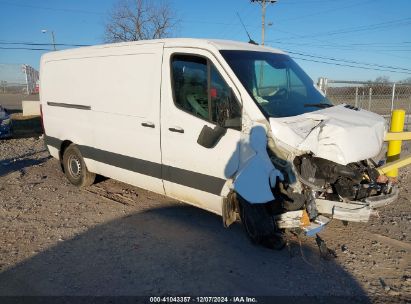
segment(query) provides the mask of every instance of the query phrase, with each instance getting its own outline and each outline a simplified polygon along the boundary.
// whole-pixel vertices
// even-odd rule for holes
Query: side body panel
[[[160,98],[161,70],[163,43],[152,43],[140,45],[128,45],[80,51],[54,59],[53,57],[43,59],[41,73],[42,90],[41,95],[45,130],[48,138],[53,138],[52,142],[68,140],[78,145],[85,159],[86,164],[90,171],[150,190],[160,193],[164,193],[161,175],[160,122]]]

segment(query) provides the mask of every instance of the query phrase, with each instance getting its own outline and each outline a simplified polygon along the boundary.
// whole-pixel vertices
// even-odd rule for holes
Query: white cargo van
[[[386,130],[385,120],[373,113],[346,105],[333,106],[315,86],[312,81],[287,54],[275,49],[232,41],[189,39],[166,39],[104,45],[53,52],[44,55],[41,60],[41,102],[46,144],[52,156],[60,160],[69,181],[78,186],[90,186],[98,174],[169,196],[221,215],[226,227],[240,217],[248,234],[253,241],[271,247],[282,247],[281,233],[286,229],[294,229],[312,236],[333,218],[348,221],[368,221],[374,207],[394,201],[399,191],[388,182],[379,182],[376,164],[371,160],[381,151]]]

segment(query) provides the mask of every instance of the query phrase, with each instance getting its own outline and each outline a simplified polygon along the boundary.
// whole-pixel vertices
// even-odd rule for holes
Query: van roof
[[[166,47],[187,47],[220,50],[242,50],[266,52],[278,53],[285,54],[281,50],[265,46],[251,44],[243,42],[227,40],[209,39],[185,38],[168,38],[164,39],[142,40],[137,41],[125,42],[108,44],[104,44],[63,50],[55,52],[51,52],[44,54],[47,57],[58,58],[62,55],[82,52],[82,50],[87,50],[89,51],[107,48],[123,47],[136,45],[153,44],[162,43]]]
[[[171,38],[169,39],[162,39],[167,47],[185,46],[200,47],[206,45],[211,45],[220,50],[242,50],[261,51],[279,53],[283,53],[281,50],[266,46],[256,45],[249,43],[237,41],[228,40],[212,39],[204,39],[182,38]]]

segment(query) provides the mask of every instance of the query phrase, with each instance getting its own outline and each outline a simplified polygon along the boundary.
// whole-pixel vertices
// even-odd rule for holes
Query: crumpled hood
[[[344,104],[292,117],[278,118],[270,118],[270,123],[274,139],[279,145],[283,144],[303,152],[311,152],[316,156],[344,165],[376,156],[382,149],[384,138],[387,128],[384,118],[374,113],[364,110],[351,107]]]

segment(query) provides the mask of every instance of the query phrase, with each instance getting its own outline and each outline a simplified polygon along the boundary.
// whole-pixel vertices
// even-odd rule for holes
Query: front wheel
[[[283,237],[283,233],[277,229],[273,216],[268,212],[266,204],[251,204],[239,196],[239,201],[240,217],[245,231],[250,240],[255,244],[259,244],[271,249],[281,249],[286,245]]]
[[[64,151],[63,158],[63,165],[65,174],[68,180],[74,185],[81,187],[89,186],[93,184],[95,179],[95,174],[88,171],[83,158],[77,146],[72,144]]]

